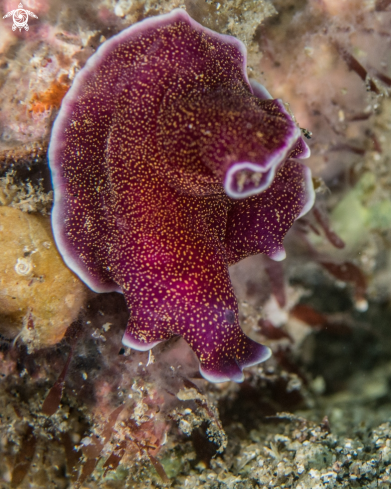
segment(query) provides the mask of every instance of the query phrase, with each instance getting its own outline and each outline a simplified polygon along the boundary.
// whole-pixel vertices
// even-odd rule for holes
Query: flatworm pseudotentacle
[[[161,341],[181,334],[198,355],[202,375],[211,381],[242,380],[244,367],[261,362],[270,357],[270,349],[247,338],[239,326],[237,304],[228,275],[228,266],[251,254],[264,253],[275,259],[284,259],[283,239],[294,221],[311,207],[314,197],[310,170],[295,159],[309,156],[309,150],[297,125],[281,101],[273,99],[264,87],[246,77],[246,47],[235,38],[221,35],[204,28],[179,9],[168,14],[145,20],[125,30],[104,43],[81,70],[64,100],[53,129],[49,151],[55,198],[52,222],[58,248],[69,267],[96,292],[123,291],[131,315],[123,340],[125,345],[141,350],[148,350]]]

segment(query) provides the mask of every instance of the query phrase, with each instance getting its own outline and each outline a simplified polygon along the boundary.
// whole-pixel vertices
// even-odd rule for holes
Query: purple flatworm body
[[[295,159],[309,156],[309,150],[294,119],[281,101],[272,99],[264,87],[248,79],[246,73],[246,51],[244,45],[233,37],[221,35],[202,27],[181,10],[145,20],[123,31],[103,44],[77,76],[65,98],[54,126],[49,151],[55,198],[52,221],[56,243],[67,265],[96,292],[120,291],[124,293],[131,315],[123,339],[124,345],[144,351],[175,335],[182,335],[199,357],[201,375],[213,382],[243,379],[243,368],[268,359],[270,349],[249,339],[239,326],[237,305],[227,267],[252,254],[263,253],[276,260],[284,259],[283,238],[295,220],[311,208],[314,198],[310,170]]]

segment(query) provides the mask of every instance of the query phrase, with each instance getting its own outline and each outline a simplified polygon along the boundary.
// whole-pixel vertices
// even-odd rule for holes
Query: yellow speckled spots
[[[228,265],[251,254],[261,252],[273,255],[281,250],[284,236],[301,211],[306,199],[305,170],[295,162],[284,162],[284,156],[297,139],[297,127],[279,101],[260,99],[253,95],[244,70],[244,49],[235,39],[231,42],[203,30],[182,11],[175,11],[158,25],[143,22],[144,31],[130,29],[108,41],[104,57],[96,56],[79,84],[78,76],[66,99],[70,112],[55,129],[51,164],[60,174],[58,186],[65,189],[54,215],[61,218],[57,239],[72,268],[96,291],[114,290],[117,286],[124,292],[131,314],[124,338],[125,345],[145,350],[172,335],[182,335],[200,358],[202,375],[211,380],[242,379],[242,368],[267,358],[269,350],[246,337],[239,326],[237,305],[228,274]],[[238,179],[227,184],[227,175],[243,162],[248,165],[238,192],[260,187],[271,166],[279,168],[277,175],[264,192],[247,198],[233,199],[228,190]]]

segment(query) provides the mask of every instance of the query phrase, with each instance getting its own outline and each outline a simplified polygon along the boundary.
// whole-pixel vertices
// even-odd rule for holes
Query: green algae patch
[[[361,178],[357,184],[339,203],[334,209],[331,214],[331,223],[334,230],[345,242],[348,248],[352,248],[364,241],[367,235],[368,231],[383,231],[391,228],[391,201],[388,199],[376,199],[376,186],[375,175],[367,171]]]
[[[174,478],[179,475],[183,467],[182,463],[179,457],[176,453],[170,452],[160,459],[160,461],[166,473],[168,478]]]

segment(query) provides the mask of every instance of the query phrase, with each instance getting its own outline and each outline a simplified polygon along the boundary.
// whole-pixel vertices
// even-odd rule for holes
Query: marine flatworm
[[[284,259],[283,238],[295,220],[312,207],[314,195],[310,171],[295,159],[309,156],[309,150],[297,125],[282,101],[272,99],[265,88],[246,77],[246,49],[239,40],[210,31],[192,20],[185,11],[177,9],[169,14],[145,20],[126,29],[103,44],[76,77],[64,100],[53,129],[49,151],[55,198],[52,221],[56,243],[67,265],[95,292],[119,291],[124,293],[130,312],[130,317],[123,339],[124,345],[144,351],[175,335],[182,335],[199,357],[201,375],[213,382],[243,379],[243,368],[268,359],[269,348],[248,339],[239,326],[237,305],[227,267],[252,254],[263,253],[276,260]]]

